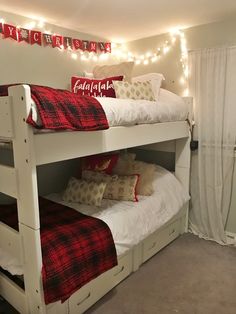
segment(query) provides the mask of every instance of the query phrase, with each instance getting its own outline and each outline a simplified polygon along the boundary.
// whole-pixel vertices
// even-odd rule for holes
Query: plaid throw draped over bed
[[[62,302],[69,298],[74,292],[90,281],[106,271],[117,265],[117,259],[115,245],[109,228],[104,222],[96,218],[84,215],[70,208],[60,204],[55,203],[43,198],[39,198],[41,229],[40,228],[43,263],[42,274],[45,302],[47,304],[61,300]],[[18,226],[16,205],[0,205],[0,220],[18,231]]]
[[[42,123],[40,127],[33,121],[31,113],[26,122],[37,128],[57,130],[61,130],[65,129],[85,131],[107,129],[109,127],[105,113],[101,105],[96,98],[89,96],[81,96],[66,90],[56,89],[49,87],[34,85],[29,85],[31,90],[31,96],[36,105],[38,113]],[[8,96],[8,87],[19,84],[12,84],[10,85],[4,85],[0,86],[0,96]]]

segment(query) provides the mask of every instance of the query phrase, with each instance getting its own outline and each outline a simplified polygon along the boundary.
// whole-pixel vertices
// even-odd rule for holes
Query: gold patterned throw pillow
[[[129,99],[136,99],[134,100],[142,99],[151,101],[155,101],[155,98],[153,93],[152,86],[150,81],[142,82],[134,82],[132,83],[120,81],[121,82],[115,81],[113,81],[113,85],[115,90],[116,98]]]
[[[103,198],[116,200],[137,201],[136,189],[139,177],[138,175],[119,176],[117,175],[108,175],[104,173],[86,170],[85,169],[82,173],[82,178],[91,182],[93,181],[96,182],[102,182],[106,183],[106,186]]]
[[[134,202],[138,201],[136,189],[139,178],[139,175],[129,175],[127,176],[118,176],[118,179],[112,181],[108,184],[107,184],[105,192],[103,197],[109,199],[117,200],[130,201],[134,201]]]
[[[101,204],[104,193],[106,187],[106,183],[102,182],[95,182],[93,181],[89,182],[85,180],[79,180],[73,177],[71,177],[69,181],[66,189],[64,192],[63,197],[62,197],[64,201],[71,202],[76,202],[84,204],[92,205],[97,206],[101,206]]]
[[[90,181],[99,182],[97,183],[103,182],[107,184],[111,183],[110,182],[118,179],[118,176],[116,175],[110,175],[103,172],[88,170],[83,170],[82,173],[82,179],[87,180],[85,181]]]

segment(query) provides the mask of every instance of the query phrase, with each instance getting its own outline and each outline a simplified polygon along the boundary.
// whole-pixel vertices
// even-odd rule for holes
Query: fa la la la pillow
[[[80,95],[86,95],[96,97],[110,97],[114,98],[116,97],[114,88],[113,83],[113,81],[121,81],[123,80],[123,76],[118,76],[110,77],[102,79],[92,79],[85,77],[79,77],[73,76],[71,79],[71,84],[72,92],[77,94]]]

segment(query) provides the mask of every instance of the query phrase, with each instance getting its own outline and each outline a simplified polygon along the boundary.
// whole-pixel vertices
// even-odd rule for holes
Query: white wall
[[[187,42],[187,48],[189,50],[219,46],[232,45],[236,45],[236,15],[235,18],[228,20],[194,27],[184,30],[185,35]],[[167,54],[162,56],[159,61],[153,63],[149,63],[149,65],[136,65],[134,69],[134,75],[151,72],[156,72],[163,73],[166,78],[164,85],[164,87],[181,95],[186,87],[180,83],[180,78],[183,74],[183,73],[180,61],[181,56],[180,43],[178,39],[172,48]],[[158,47],[163,46],[166,40],[170,41],[171,38],[169,34],[164,34],[155,36],[130,42],[127,45],[128,51],[141,55],[150,52],[154,53]]]
[[[72,75],[76,75],[82,71],[91,71],[96,63],[92,61],[88,62],[79,59],[75,60],[71,58],[69,53],[65,50],[63,52],[56,48],[28,44],[24,42],[19,43],[9,38],[5,39],[1,38],[2,35],[0,33],[0,84],[3,84],[19,82],[43,85],[59,88],[69,88],[70,84],[70,79]],[[44,29],[49,30],[53,33],[84,40],[97,41],[106,41],[106,39],[93,36],[88,34],[80,33],[52,25],[46,24],[42,30],[38,28],[33,28],[36,30],[43,31]],[[22,27],[33,20],[24,17],[3,12],[0,11],[0,19],[3,18],[6,24],[11,24],[15,26],[19,25]]]

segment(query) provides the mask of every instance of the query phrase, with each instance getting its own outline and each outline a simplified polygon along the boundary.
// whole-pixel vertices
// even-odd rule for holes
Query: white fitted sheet
[[[183,121],[187,119],[188,113],[188,107],[185,103],[182,98],[174,94],[172,94],[176,96],[173,98],[169,97],[160,89],[160,96],[158,101],[139,100],[127,99],[122,99],[106,97],[95,97],[100,103],[104,110],[110,127],[119,126],[130,126],[138,124],[144,124],[164,122]],[[40,126],[41,122],[38,114],[36,106],[32,99],[32,117],[36,124]]]
[[[156,169],[154,184],[154,193],[150,196],[139,196],[139,202],[103,200],[100,208],[87,205],[75,203],[69,203],[62,201],[61,194],[52,194],[47,196],[47,198],[59,203],[61,203],[73,208],[85,214],[96,217],[107,223],[112,233],[118,256],[121,255],[144,239],[158,229],[173,217],[189,199],[189,195],[184,190],[179,182],[173,174],[158,165]],[[1,267],[9,271],[10,273],[19,275],[23,274],[22,267],[18,261],[11,258],[11,257],[0,249],[0,263]]]

